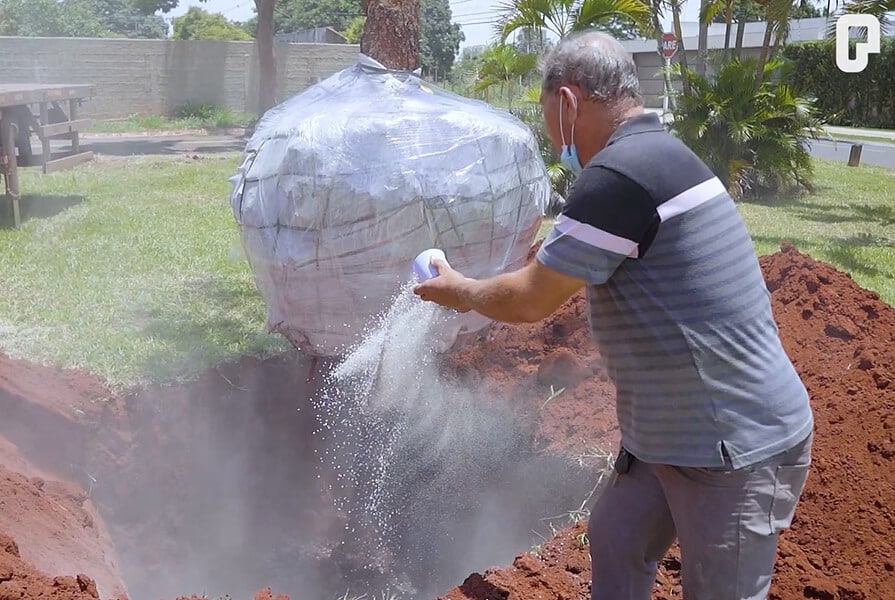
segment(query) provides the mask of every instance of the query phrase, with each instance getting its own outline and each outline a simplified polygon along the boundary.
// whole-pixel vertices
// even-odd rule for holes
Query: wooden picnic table
[[[93,159],[93,151],[80,151],[79,131],[89,128],[93,120],[78,118],[78,110],[82,101],[93,97],[95,87],[84,84],[14,84],[0,83],[0,174],[4,175],[6,195],[12,206],[14,227],[20,224],[19,201],[20,192],[17,171],[18,166],[41,166],[44,174],[72,167]],[[51,154],[51,139],[71,139],[71,148],[69,152]],[[31,145],[32,132],[41,140],[42,152],[37,156],[33,155]]]

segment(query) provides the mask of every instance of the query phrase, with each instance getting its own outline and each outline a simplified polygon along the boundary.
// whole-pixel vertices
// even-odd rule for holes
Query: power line
[[[495,25],[498,23],[494,20],[486,20],[482,21],[476,21],[465,23],[458,23],[456,24],[462,27],[487,24]]]
[[[495,15],[498,11],[491,9],[491,10],[460,14],[458,15],[452,15],[453,18],[480,17],[486,15]]]

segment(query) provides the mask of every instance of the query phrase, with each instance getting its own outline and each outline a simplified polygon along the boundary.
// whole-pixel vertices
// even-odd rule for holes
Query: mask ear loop
[[[561,94],[560,100],[558,104],[559,110],[559,124],[560,128],[561,140],[563,148],[566,148],[566,141],[564,136],[563,123],[562,99],[562,95]]]

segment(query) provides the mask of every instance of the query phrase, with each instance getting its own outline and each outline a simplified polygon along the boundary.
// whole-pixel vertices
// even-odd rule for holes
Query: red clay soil
[[[89,494],[91,477],[84,452],[88,431],[84,423],[99,411],[111,393],[93,377],[76,371],[67,371],[63,373],[0,355],[0,452],[0,532],[15,539],[23,560],[45,573],[88,573],[105,599],[121,595],[124,587],[111,537]],[[68,593],[66,585],[59,584],[54,594]]]
[[[0,600],[40,599],[45,600],[95,600],[99,598],[96,586],[92,579],[82,574],[75,576],[56,577],[52,578],[47,576],[22,559],[16,541],[0,532]]]
[[[817,422],[812,472],[792,527],[782,538],[770,600],[890,600],[895,597],[895,372],[895,310],[873,293],[859,288],[850,277],[785,245],[782,251],[761,260],[784,345],[809,390]],[[573,447],[585,443],[614,444],[616,439],[610,428],[612,386],[596,375],[575,384],[580,368],[545,369],[545,358],[571,348],[579,364],[595,369],[599,353],[583,338],[583,299],[578,296],[548,321],[534,325],[493,327],[490,339],[471,344],[453,359],[456,364],[480,366],[489,377],[509,385],[519,401],[538,406],[549,393],[543,384],[534,389],[539,371],[553,374],[571,387],[545,407],[539,427],[546,446]],[[581,597],[589,587],[588,551],[573,540],[584,531],[582,523],[575,530],[563,532],[539,557],[522,553],[511,567],[475,574],[444,597],[450,600],[545,600]],[[653,600],[681,599],[678,551],[676,547],[661,565]],[[559,362],[576,363],[567,354]]]
[[[771,600],[890,600],[895,598],[895,405],[895,310],[870,292],[860,289],[849,277],[786,246],[781,252],[761,259],[784,344],[811,393],[816,422],[814,466],[794,522],[781,541]],[[87,479],[75,471],[60,472],[60,466],[84,460],[85,446],[96,429],[83,426],[83,421],[118,423],[148,398],[142,393],[105,403],[108,393],[101,384],[78,373],[59,373],[0,357],[0,415],[15,414],[18,422],[39,422],[30,433],[0,423],[0,436],[11,443],[0,446],[0,487],[1,519],[13,505],[13,514],[47,516],[26,545],[27,526],[14,533],[28,562],[45,571],[39,559],[72,550],[39,551],[41,540],[90,540],[82,554],[94,570],[55,565],[53,572],[86,573],[92,577],[116,563],[102,551],[104,536],[85,520],[91,502],[59,482],[74,481],[86,486]],[[495,325],[444,358],[447,369],[475,379],[497,400],[508,399],[533,418],[539,448],[577,453],[595,446],[614,451],[618,436],[613,402],[615,389],[601,372],[599,353],[587,334],[583,297],[577,296],[552,317],[538,324],[518,326]],[[589,557],[579,536],[585,531],[583,522],[546,543],[539,554],[521,553],[509,568],[492,568],[471,576],[443,597],[450,600],[541,600],[586,598],[590,584]],[[676,547],[661,565],[653,600],[680,599],[679,558]],[[0,563],[0,600],[8,581],[39,580],[33,569],[7,552]],[[121,461],[129,449],[128,431],[121,430],[105,449]],[[224,383],[230,391],[255,387],[249,376]],[[255,600],[285,600],[264,589]],[[14,597],[29,600],[45,597],[29,591]],[[145,476],[149,473],[134,473],[120,484]],[[224,376],[210,372],[204,379],[211,382]],[[53,513],[53,501],[66,510]],[[0,532],[11,525],[0,522]]]

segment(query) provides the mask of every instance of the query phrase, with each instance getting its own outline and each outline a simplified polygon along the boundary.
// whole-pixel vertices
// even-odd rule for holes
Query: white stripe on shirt
[[[677,216],[711,200],[723,194],[727,191],[722,182],[716,176],[702,183],[688,189],[658,206],[657,211],[662,222]]]
[[[560,215],[557,219],[554,226],[556,230],[563,234],[600,249],[607,250],[625,256],[637,258],[640,244],[626,238],[618,236],[587,224],[580,222],[565,215]]]

